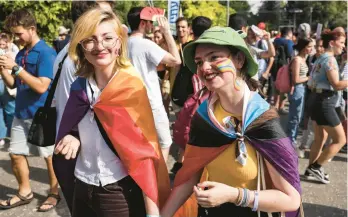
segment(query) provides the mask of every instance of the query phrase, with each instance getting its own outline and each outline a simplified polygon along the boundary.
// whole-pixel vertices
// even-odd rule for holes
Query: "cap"
[[[252,24],[251,29],[255,34],[256,35],[259,37],[261,37],[265,34],[263,34],[263,30],[254,25],[253,26]]]
[[[140,19],[145,20],[152,21],[156,21],[156,17],[159,16],[164,16],[165,12],[165,10],[160,8],[150,7],[144,7],[141,11],[140,15]]]
[[[59,26],[58,31],[58,33],[59,35],[66,34],[71,30],[69,29],[67,29],[63,26]]]
[[[194,59],[196,47],[199,44],[212,44],[230,46],[234,47],[240,50],[245,54],[247,62],[247,73],[250,77],[254,76],[257,72],[258,66],[251,54],[244,40],[237,31],[229,27],[221,27],[217,26],[211,28],[207,30],[195,41],[191,42],[185,46],[183,53],[184,53],[184,59],[185,63],[192,73],[196,73],[197,69]]]

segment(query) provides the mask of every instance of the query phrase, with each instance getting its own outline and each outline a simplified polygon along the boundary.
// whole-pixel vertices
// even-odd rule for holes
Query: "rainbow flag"
[[[134,68],[129,64],[130,66],[119,71],[104,89],[93,109],[119,157],[129,174],[149,198],[161,207],[164,203],[169,195],[170,191],[170,186],[168,173],[165,162],[162,155],[154,123],[152,111],[149,102],[146,89],[141,78]],[[58,133],[57,142],[72,131],[86,114],[90,108],[90,104],[87,97],[86,88],[86,78],[78,78],[72,85],[69,99],[66,106]],[[64,162],[64,158],[58,156],[54,156],[54,167],[59,182],[62,188],[64,195],[72,196],[69,191],[73,190],[73,181],[74,161]],[[72,199],[66,199],[70,208]]]

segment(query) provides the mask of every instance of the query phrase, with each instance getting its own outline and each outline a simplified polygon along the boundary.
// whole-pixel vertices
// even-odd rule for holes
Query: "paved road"
[[[338,154],[324,169],[329,173],[331,182],[329,185],[320,184],[316,182],[308,182],[302,181],[303,196],[303,200],[305,215],[307,217],[347,217],[347,154]],[[36,207],[46,198],[48,187],[48,179],[44,160],[37,157],[30,157],[29,160],[31,175],[30,173],[32,187],[34,192],[35,199],[31,204],[13,209],[4,211],[0,210],[0,217],[70,217],[64,200],[59,204],[56,210],[53,210],[47,213],[40,213],[36,212]],[[17,182],[12,174],[10,160],[5,148],[0,149],[0,199],[4,199],[16,193]],[[299,170],[302,175],[307,165],[308,159],[300,159],[299,164]],[[171,152],[172,154],[168,163],[168,168],[171,168],[174,162],[174,158],[176,157],[176,149],[174,146]],[[283,126],[287,124],[286,116],[282,117]]]

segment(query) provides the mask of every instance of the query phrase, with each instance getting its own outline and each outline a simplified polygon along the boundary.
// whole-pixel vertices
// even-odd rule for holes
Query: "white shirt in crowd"
[[[90,109],[78,125],[81,144],[81,149],[77,159],[75,170],[75,177],[87,184],[98,186],[104,186],[108,184],[115,183],[128,175],[126,169],[120,160],[109,147],[106,143],[101,134],[94,118],[94,112]],[[86,79],[87,95],[92,108],[97,101],[101,93],[94,79]]]
[[[72,83],[76,80],[76,76],[74,75],[76,71],[76,68],[74,63],[69,56],[67,56],[62,66],[62,70],[59,78],[54,97],[57,114],[56,129],[56,130],[58,134],[59,127],[64,110],[70,94],[70,88]],[[57,56],[55,60],[53,70],[54,76],[56,75],[58,68],[58,66],[64,57],[68,52],[68,49],[70,44],[67,44],[60,52]]]
[[[147,88],[147,92],[150,103],[153,110],[159,107],[163,106],[162,98],[158,76],[157,67],[164,57],[167,52],[160,47],[155,43],[150,40],[142,38],[141,36],[131,36],[128,40],[128,55],[133,65],[136,69],[141,75]]]

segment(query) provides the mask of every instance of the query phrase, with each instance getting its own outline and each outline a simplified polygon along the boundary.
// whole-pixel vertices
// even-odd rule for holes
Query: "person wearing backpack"
[[[307,56],[310,54],[313,48],[313,43],[311,39],[299,39],[298,43],[293,48],[298,51],[298,55],[291,61],[290,71],[292,88],[291,92],[289,94],[289,113],[288,120],[287,133],[291,140],[294,147],[296,147],[296,141],[299,125],[301,121],[303,114],[305,96],[306,88],[306,83],[308,80],[307,72],[308,74],[308,67],[306,61]]]
[[[292,40],[293,33],[291,29],[287,27],[284,27],[281,31],[281,37],[274,40],[275,51],[275,55],[274,62],[271,72],[272,77],[275,82],[276,79],[278,70],[283,66],[289,63],[289,61],[293,53],[293,46],[294,44]],[[284,94],[279,92],[275,87],[274,96],[274,105],[282,115],[287,113],[284,108],[285,106],[285,100],[286,98]]]
[[[175,104],[174,98],[178,92],[182,93],[183,99],[179,102],[182,103],[182,107],[177,114],[177,119],[175,122],[173,130],[173,139],[175,144],[180,145],[179,154],[176,164],[175,162],[171,171],[175,175],[182,166],[184,151],[188,137],[189,131],[184,129],[189,129],[190,123],[192,116],[196,109],[192,107],[201,102],[200,100],[203,98],[204,94],[195,96],[195,94],[203,88],[203,84],[195,73],[197,72],[191,72],[189,68],[185,65],[183,70],[187,70],[182,74],[178,73],[177,77],[175,81],[172,93],[172,99]],[[195,41],[206,30],[210,28],[213,22],[207,17],[199,16],[194,18],[192,22],[192,29]],[[183,84],[185,82],[187,86],[180,87],[179,85]],[[178,76],[187,76],[186,80],[182,77]],[[190,43],[189,42],[182,47],[184,47]],[[175,103],[179,103],[178,99]],[[188,75],[190,77],[188,80]]]

